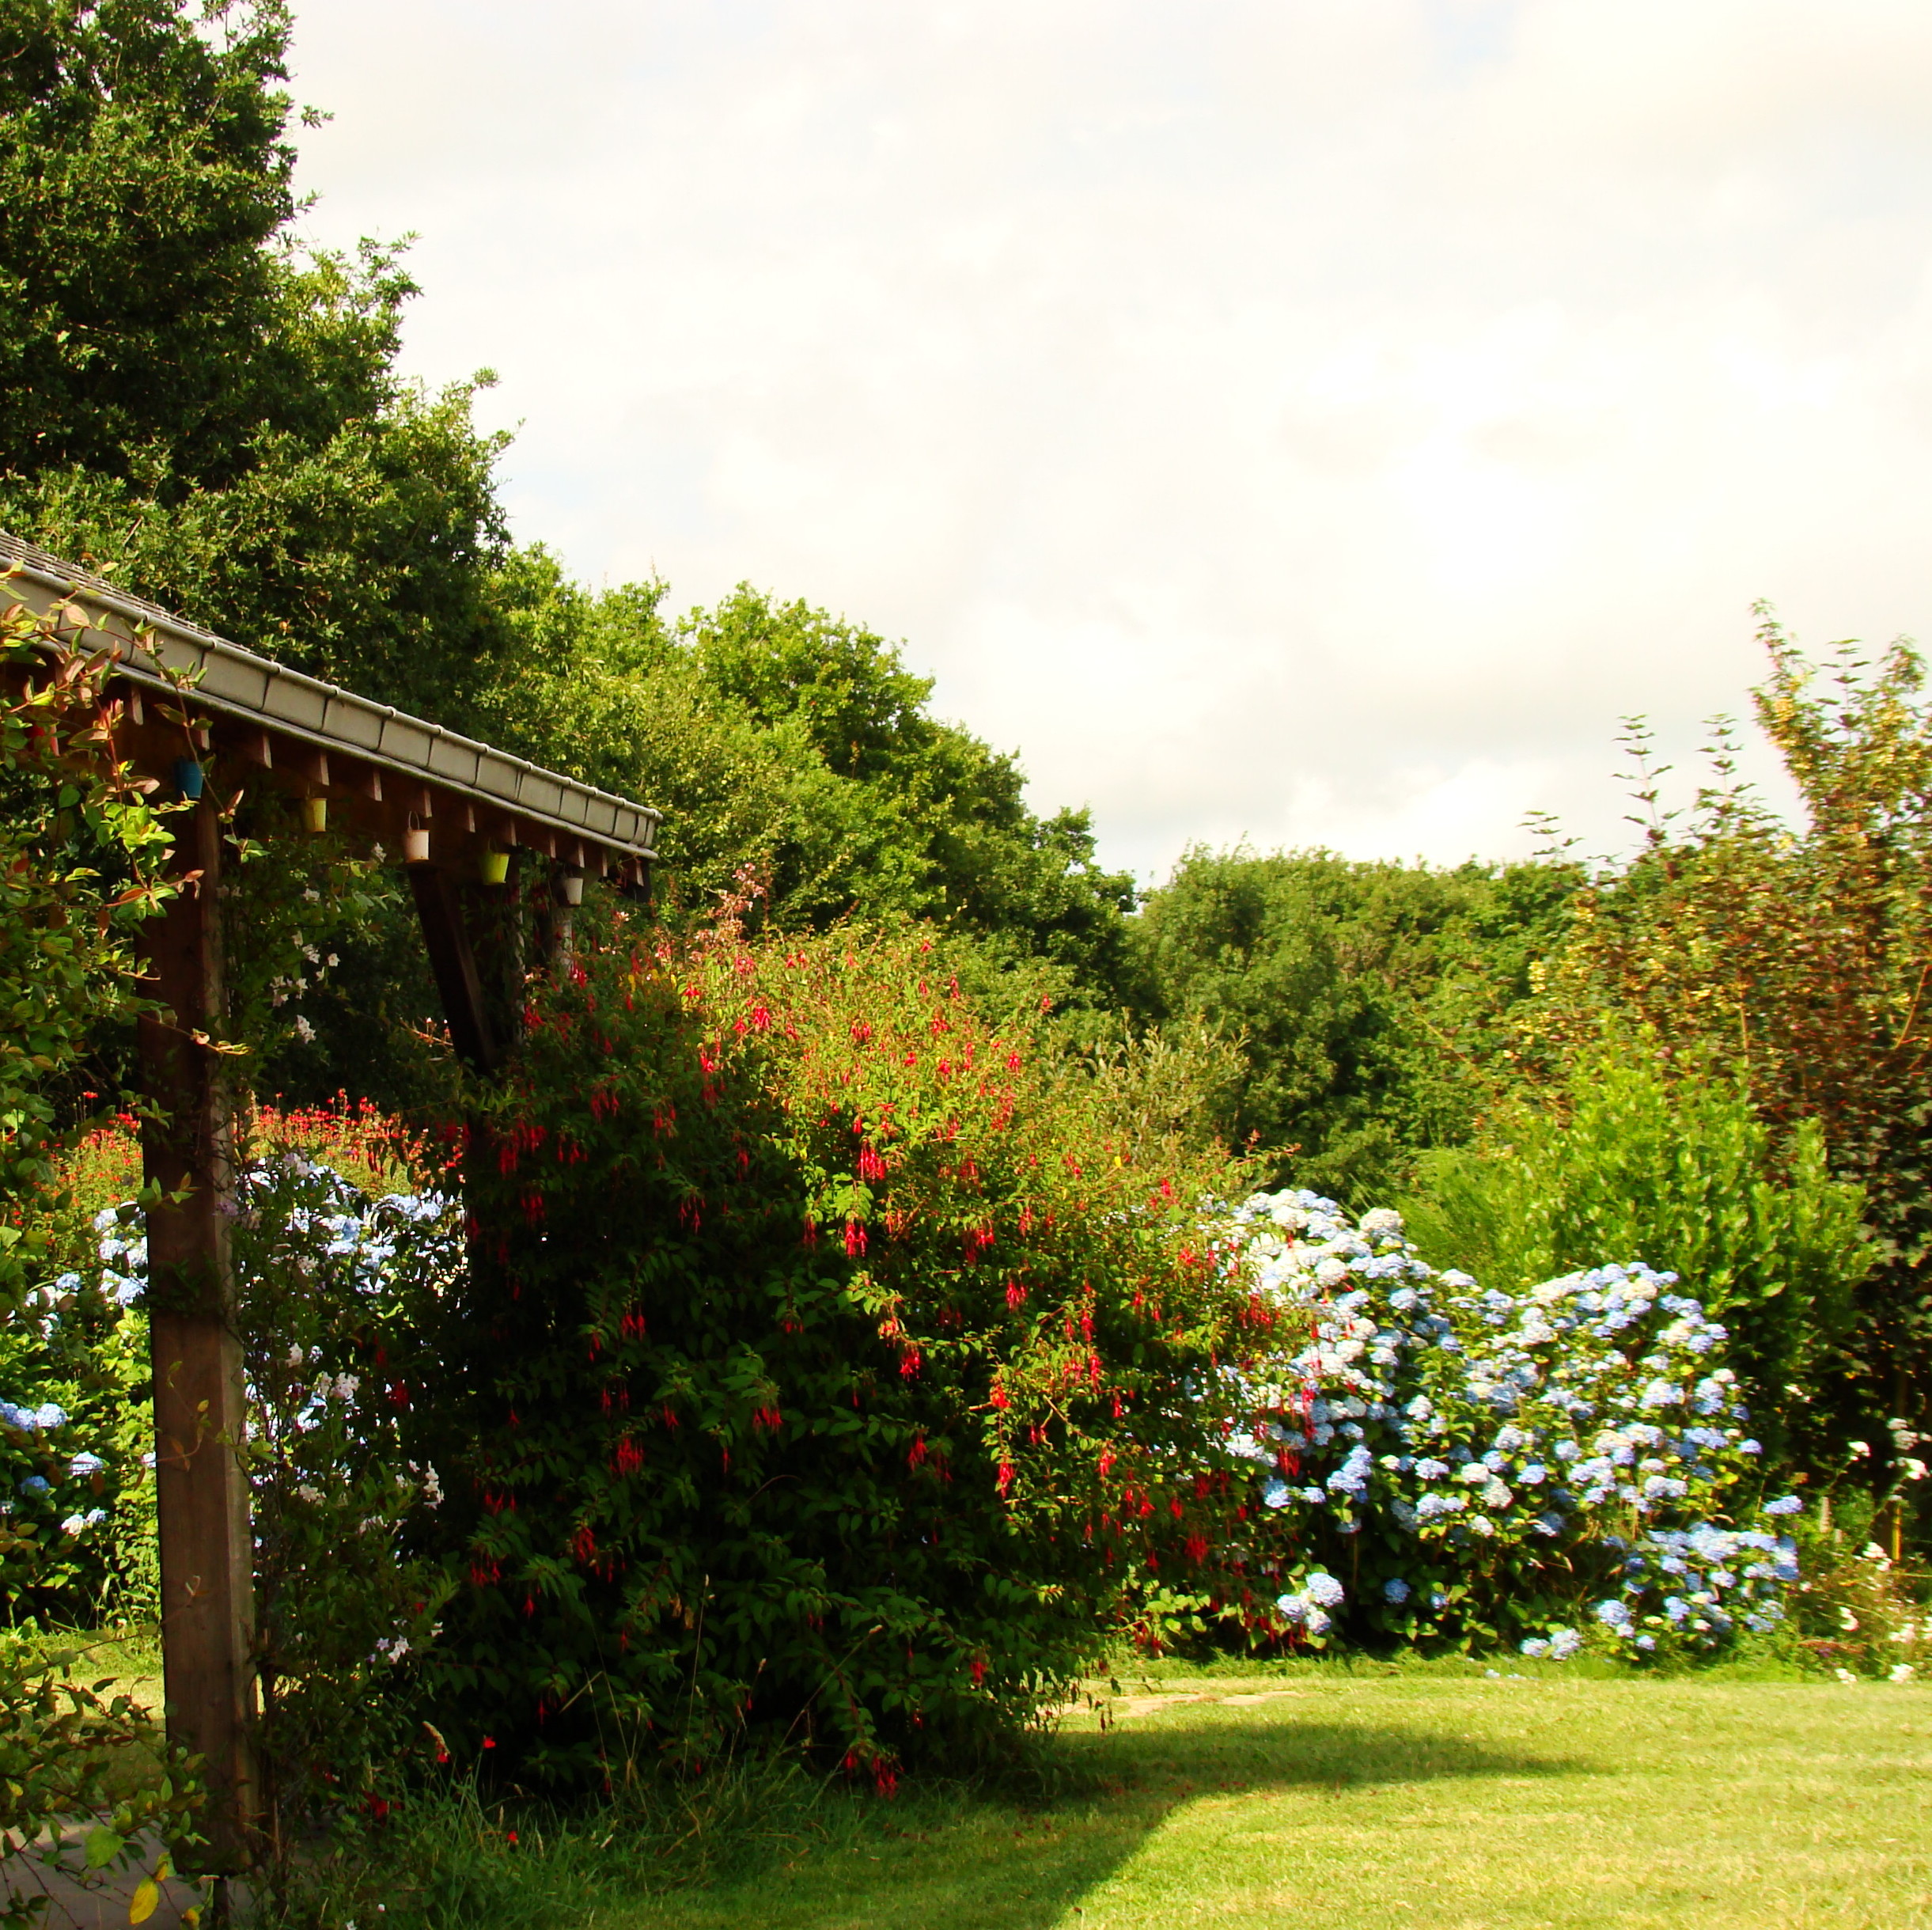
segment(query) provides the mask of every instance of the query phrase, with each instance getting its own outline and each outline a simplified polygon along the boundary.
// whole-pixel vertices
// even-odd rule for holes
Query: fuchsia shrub
[[[960,992],[941,951],[915,930],[749,940],[729,922],[686,942],[619,919],[529,1005],[517,1071],[460,1129],[471,1218],[472,1275],[440,1341],[461,1405],[443,1413],[452,1507],[464,1510],[465,1579],[429,1668],[441,1707],[472,1710],[536,1770],[592,1777],[645,1759],[709,1760],[750,1731],[889,1781],[900,1761],[941,1749],[955,1761],[1023,1725],[1127,1625],[1150,1644],[1199,1612],[1267,1617],[1226,1553],[1257,1474],[1225,1451],[1221,1365],[1243,1344],[1251,1303],[1198,1230],[1202,1199],[1241,1188],[1225,1162],[1110,1119],[1100,1087],[1044,1048],[1029,1015],[997,1026]]]

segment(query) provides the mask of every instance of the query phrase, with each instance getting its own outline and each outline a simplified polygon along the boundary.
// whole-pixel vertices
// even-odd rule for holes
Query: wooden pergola
[[[660,813],[271,662],[18,540],[0,533],[0,587],[62,643],[112,657],[111,685],[123,699],[114,745],[124,764],[199,798],[176,822],[173,869],[189,882],[144,934],[151,992],[172,1015],[141,1021],[140,1053],[150,1117],[142,1130],[145,1178],[167,1198],[146,1215],[165,1689],[169,1733],[206,1758],[211,1788],[210,1867],[235,1871],[252,1862],[259,1808],[252,1738],[258,1699],[253,1651],[252,1542],[247,1481],[236,1450],[246,1424],[229,1231],[237,1157],[218,1041],[225,1016],[218,900],[222,840],[217,784],[198,775],[209,763],[232,795],[234,772],[296,797],[312,826],[327,821],[403,859],[454,1048],[474,1067],[492,1070],[508,1050],[479,965],[478,935],[497,928],[513,871],[547,880],[563,931],[588,875],[638,889],[646,885]]]

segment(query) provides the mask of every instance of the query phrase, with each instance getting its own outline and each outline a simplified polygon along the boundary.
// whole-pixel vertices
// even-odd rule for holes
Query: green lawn
[[[1070,1720],[1058,1748],[1100,1791],[1033,1811],[915,1795],[800,1836],[796,1851],[723,1885],[547,1917],[606,1930],[1112,1930],[1193,1924],[1323,1926],[1323,1930],[1570,1927],[1868,1926],[1875,1930],[1932,1926],[1932,1691],[1916,1685],[1365,1674],[1312,1671],[1290,1676],[1169,1679],[1124,1699],[1105,1734],[1092,1713]]]

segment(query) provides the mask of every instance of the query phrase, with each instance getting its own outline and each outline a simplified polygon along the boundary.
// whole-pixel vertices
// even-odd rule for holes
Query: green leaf
[[[89,1832],[85,1840],[85,1863],[89,1870],[99,1870],[105,1867],[123,1852],[126,1846],[125,1839],[116,1831],[104,1825],[96,1827]]]

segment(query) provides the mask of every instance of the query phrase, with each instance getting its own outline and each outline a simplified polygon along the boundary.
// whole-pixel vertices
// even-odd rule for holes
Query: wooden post
[[[257,1693],[253,1659],[252,1548],[247,1480],[236,1450],[245,1430],[242,1350],[237,1333],[229,1232],[235,1176],[232,1128],[219,1056],[193,1037],[215,1033],[225,1013],[218,897],[221,836],[218,807],[207,798],[181,822],[176,844],[176,871],[191,881],[143,934],[155,993],[174,1015],[139,1022],[144,1086],[152,1114],[143,1127],[144,1174],[150,1185],[182,1197],[150,1208],[147,1221],[165,1689],[169,1736],[203,1757],[212,1794],[203,1857],[210,1872],[238,1871],[252,1864],[259,1800],[252,1742]]]

